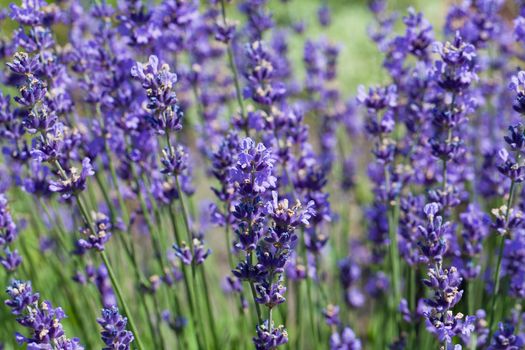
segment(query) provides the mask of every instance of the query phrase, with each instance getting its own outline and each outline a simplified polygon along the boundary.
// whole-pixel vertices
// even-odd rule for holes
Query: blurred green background
[[[381,68],[383,58],[375,45],[369,38],[367,34],[367,29],[375,20],[367,7],[368,0],[331,0],[327,1],[315,0],[291,0],[288,5],[283,5],[280,0],[270,0],[269,8],[274,14],[277,21],[288,15],[294,20],[301,19],[307,23],[306,38],[327,37],[330,41],[340,44],[341,50],[338,67],[339,71],[339,77],[338,81],[343,92],[355,95],[356,87],[360,84],[370,84],[385,81],[386,76]],[[406,14],[406,10],[410,7],[422,12],[435,28],[440,29],[444,21],[444,15],[448,0],[387,0],[388,9],[399,12],[400,18]],[[324,2],[331,8],[332,20],[332,25],[327,28],[321,27],[317,20],[317,10]],[[298,37],[294,36],[290,44],[290,49],[294,61],[302,60],[303,46]],[[399,20],[396,28],[402,32],[405,30]]]

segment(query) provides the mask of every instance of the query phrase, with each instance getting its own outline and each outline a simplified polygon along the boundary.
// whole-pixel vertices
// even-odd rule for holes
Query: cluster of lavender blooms
[[[30,335],[27,337],[19,333],[16,334],[17,341],[20,345],[26,343],[28,349],[85,349],[80,344],[78,338],[70,339],[66,337],[61,322],[66,316],[64,312],[60,307],[54,309],[50,301],[40,301],[40,297],[38,293],[33,293],[31,282],[14,280],[7,289],[7,293],[9,298],[4,304],[11,309],[11,313],[17,317],[17,322],[22,326],[30,330]]]
[[[447,8],[443,31],[436,31],[424,14],[411,7],[401,14],[392,12],[386,0],[369,0],[372,22],[368,33],[383,59],[384,80],[358,88],[354,97],[346,95],[339,63],[344,44],[308,32],[325,31],[337,17],[328,1],[319,5],[312,24],[294,16],[293,1],[282,0],[276,5],[266,0],[207,0],[117,1],[115,5],[103,2],[25,0],[0,10],[0,81],[0,140],[3,152],[0,185],[0,259],[6,290],[2,321],[0,342],[29,349],[249,349],[455,349],[525,349],[525,192],[525,69],[525,2],[511,6],[502,0],[467,0]],[[292,45],[302,45],[302,62],[292,61]],[[52,300],[42,302],[32,285]]]
[[[8,205],[8,201],[5,194],[0,194],[0,245],[4,251],[0,255],[0,263],[7,272],[10,273],[14,272],[22,262],[22,258],[16,249],[12,251],[10,249],[18,235],[18,229],[11,215]]]

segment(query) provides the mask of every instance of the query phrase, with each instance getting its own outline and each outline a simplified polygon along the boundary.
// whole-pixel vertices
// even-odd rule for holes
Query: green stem
[[[130,329],[133,333],[138,350],[143,350],[144,348],[134,321],[130,311],[121,291],[121,289],[114,273],[111,265],[105,251],[101,251],[100,254],[104,263],[106,267],[113,287],[121,305],[122,305],[125,316],[127,317]]]
[[[184,282],[184,286],[190,310],[191,315],[190,316],[192,320],[195,336],[199,349],[203,348],[200,337],[198,336],[199,330],[197,319],[198,315],[196,312],[196,305],[193,298],[188,275],[188,270],[186,265],[182,265],[181,269],[182,271]],[[179,232],[177,226],[173,205],[171,203],[170,205],[169,215],[172,226],[173,232],[176,243],[180,246],[182,245],[182,240],[180,237]]]
[[[228,43],[227,48],[227,53],[229,64],[231,70],[233,75],[237,101],[241,112],[241,116],[244,122],[244,129],[246,136],[250,137],[247,119],[240,85],[240,81],[238,72],[232,48],[232,44]],[[226,25],[226,15],[225,0],[221,0],[221,11],[223,23]]]
[[[119,284],[114,273],[108,258],[107,257],[105,251],[101,251],[100,253],[103,261],[106,266],[112,285],[123,308],[125,314],[128,319],[129,324],[131,330],[134,334],[138,350],[144,350],[143,345],[134,322],[133,317],[126,303],[124,298]],[[92,233],[95,235],[96,231],[92,222],[89,217],[87,212],[79,196],[77,195],[75,196],[77,204],[86,223],[89,227]]]
[[[229,200],[225,205],[225,211],[227,214],[225,228],[225,232],[227,248],[227,254],[229,265],[230,268],[234,268],[232,249],[231,241],[230,226],[230,211],[229,204],[230,206]]]
[[[271,308],[268,308],[268,325],[270,334],[271,334],[273,327],[272,312],[273,308],[269,307]]]
[[[217,332],[216,327],[216,321],[215,323],[216,318],[214,315],[212,305],[209,297],[210,293],[209,292],[208,282],[206,276],[203,264],[200,269],[202,282],[203,283],[204,291],[206,298],[205,298],[207,310],[208,320],[209,326],[212,332],[212,335],[215,348],[217,348],[219,344]]]
[[[417,296],[416,289],[416,278],[417,266],[408,266],[409,272],[409,307],[412,314],[416,309],[416,300]],[[412,321],[410,332],[410,341],[412,345],[411,349],[412,348],[416,348],[417,327],[417,323],[414,319]]]
[[[179,195],[179,200],[181,205],[182,211],[183,220],[187,234],[187,239],[192,249],[192,254],[193,252],[193,245],[192,232],[190,228],[189,220],[188,215],[186,210],[186,206],[184,196],[184,194],[180,185],[180,180],[179,182],[178,176],[174,176],[176,184],[177,191]]]
[[[388,229],[390,242],[389,249],[389,255],[391,264],[392,284],[393,289],[391,310],[392,314],[395,319],[399,317],[397,310],[400,300],[400,276],[399,257],[397,237],[397,225],[398,223],[396,218],[397,202],[392,203],[388,201],[386,204],[388,208],[387,213]],[[387,168],[385,166],[385,184],[388,197],[390,191],[390,174]],[[398,323],[394,320],[394,329]]]
[[[120,206],[124,222],[126,226],[129,224],[129,215],[119,187],[119,184],[114,165],[111,159],[108,159],[108,166],[110,171],[112,182],[117,194],[117,198]],[[110,158],[112,153],[111,152],[108,144],[106,135],[103,135],[104,147],[107,157]],[[100,107],[101,106],[97,105],[97,111],[101,117],[100,119],[102,124],[101,126],[105,133],[105,126],[104,119],[100,112]]]
[[[255,287],[254,282],[250,280],[249,283],[251,292],[255,307],[257,318],[257,320],[259,325],[263,323],[262,313],[261,312],[259,303],[257,303],[256,298],[257,296]],[[246,254],[246,259],[247,261],[251,266],[252,264],[253,257],[251,252]]]
[[[303,260],[305,264],[305,270],[306,276],[305,280],[306,284],[306,293],[308,305],[309,316],[311,329],[314,340],[314,347],[317,347],[319,343],[319,339],[317,337],[315,315],[315,309],[313,301],[312,293],[311,278],[310,279],[308,260],[306,248],[304,240],[305,234],[304,229],[302,229],[302,238],[303,236],[301,247],[302,254]],[[301,324],[301,319],[297,321]]]
[[[188,242],[190,246],[192,254],[194,254],[194,247],[192,233],[190,226],[189,220],[189,216],[187,211],[183,192],[177,175],[174,176],[175,179],[177,191],[179,195],[179,200],[181,205],[183,220],[185,227],[187,235]],[[200,304],[197,295],[198,291],[196,287],[196,277],[195,279],[196,271],[196,267],[193,262],[191,266],[192,270],[192,277],[194,293],[196,302],[195,307],[200,314]],[[209,299],[209,295],[206,294],[204,298]]]
[[[120,232],[118,235],[120,242],[123,246],[127,257],[133,267],[135,278],[139,285],[139,286],[148,284],[139,266],[135,246],[133,241],[126,232]],[[113,204],[110,199],[106,189],[98,172],[95,175],[96,179],[107,205],[110,209],[110,213],[112,213],[112,222],[116,222],[116,212]],[[151,311],[145,298],[139,298],[141,302],[140,302],[146,317],[150,333],[154,335],[156,329],[151,318]],[[160,333],[158,337],[163,337]],[[126,208],[121,210],[125,212]],[[128,225],[127,221],[125,225]]]
[[[496,313],[498,306],[498,301],[500,298],[498,297],[500,286],[500,279],[502,260],[503,253],[505,242],[505,232],[498,237],[499,240],[498,245],[499,247],[498,252],[497,265],[494,277],[494,284],[495,282],[494,291],[492,297],[491,307],[489,315],[489,331],[490,329],[489,339],[491,339]],[[510,211],[512,205],[515,189],[515,181],[512,181],[511,183],[505,216],[505,223],[507,224],[508,222]]]
[[[296,335],[295,340],[295,344],[294,344],[296,349],[301,349],[302,329],[302,311],[303,307],[301,304],[301,290],[299,282],[295,281],[294,282],[295,304],[295,329]]]

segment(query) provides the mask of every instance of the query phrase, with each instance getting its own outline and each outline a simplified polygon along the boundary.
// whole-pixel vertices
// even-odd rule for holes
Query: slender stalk
[[[188,213],[186,209],[187,208],[185,203],[184,194],[178,178],[178,175],[174,175],[177,191],[179,195],[179,200],[181,205],[183,221],[185,226],[188,241],[192,254],[194,254],[194,247],[192,233],[190,226]],[[193,262],[191,266],[192,270],[192,282],[195,295],[195,308],[199,311],[200,307],[197,295],[198,291],[196,287],[196,267]],[[171,148],[169,136],[167,134],[167,140],[168,144],[169,152],[171,152]],[[206,294],[204,298],[209,299],[209,295]],[[206,300],[207,304],[210,300]],[[173,226],[176,227],[176,224]]]
[[[269,307],[271,308],[268,308],[268,323],[269,331],[271,334],[273,327],[272,312],[273,308]]]
[[[140,269],[134,244],[132,239],[125,240],[129,237],[126,232],[121,232],[117,235],[121,243],[124,247],[125,252],[128,259],[132,265],[136,281],[141,285],[146,285],[147,283],[146,279],[143,274],[141,269]],[[106,189],[98,172],[95,175],[98,184],[112,216],[112,222],[116,222],[116,212],[113,204],[110,199]],[[147,302],[146,299],[141,297],[140,302],[146,317],[150,333],[153,335],[157,333],[151,318],[151,311]],[[162,338],[161,333],[158,337]],[[126,211],[126,209],[122,209],[122,211]],[[156,299],[154,295],[152,299]],[[155,337],[153,342],[156,342]]]
[[[295,304],[295,330],[296,334],[295,341],[295,349],[301,349],[302,331],[302,311],[303,307],[301,304],[302,302],[301,297],[301,293],[300,282],[294,281]]]
[[[192,232],[190,228],[188,213],[186,209],[186,206],[183,192],[179,182],[178,176],[174,176],[176,184],[177,191],[179,195],[179,200],[181,205],[182,213],[183,220],[187,234],[188,243],[191,244],[192,250],[193,253],[193,245]]]
[[[408,266],[409,274],[409,308],[412,313],[416,310],[416,300],[417,296],[416,289],[416,273],[417,268],[414,266]],[[412,348],[416,348],[417,327],[417,323],[413,319],[412,321],[410,332],[410,341],[412,345],[411,349]]]
[[[112,181],[116,191],[119,204],[122,214],[124,223],[128,226],[129,220],[129,215],[119,187],[119,182],[116,174],[116,170],[112,161],[108,159],[108,165],[110,172]],[[109,159],[111,155],[112,154],[110,150],[109,145],[107,141],[106,135],[103,135],[104,145],[105,152]],[[105,126],[104,119],[100,111],[100,105],[97,104],[97,113],[101,116],[100,118],[101,126],[105,133]]]
[[[155,226],[150,215],[145,199],[140,188],[140,183],[137,177],[136,184],[138,186],[137,191],[142,212],[147,225],[150,232],[150,236],[151,238],[155,256],[160,268],[162,274],[165,270],[164,256],[160,243],[158,240],[158,232],[156,232]]]
[[[241,112],[241,116],[244,122],[244,129],[246,136],[250,137],[249,130],[247,121],[247,117],[244,105],[241,89],[239,76],[237,68],[231,43],[228,43],[227,48],[227,53],[229,65],[233,75],[237,101]],[[226,26],[226,13],[225,0],[221,0],[221,12],[223,23]]]
[[[314,340],[314,348],[319,344],[319,340],[317,337],[315,316],[313,300],[312,295],[311,280],[309,272],[309,267],[307,254],[306,247],[304,239],[305,235],[304,228],[302,230],[302,243],[300,246],[303,260],[305,264],[305,270],[306,276],[305,280],[306,286],[306,294],[308,305],[307,310],[308,308],[311,329]],[[300,320],[297,321],[301,324]]]
[[[158,342],[154,342],[159,345],[155,345],[157,346],[161,346],[164,350],[164,347],[165,349],[167,344],[162,331],[162,320],[161,316],[162,312],[158,301],[157,298],[153,297],[153,301],[155,310],[155,314],[156,320],[157,330],[156,334],[158,334],[159,338]]]
[[[175,177],[176,187],[179,195],[179,199],[181,204],[183,220],[187,234],[187,238],[189,242],[192,254],[194,253],[194,249],[191,229],[190,228],[189,220],[187,212],[184,198],[181,186],[177,175],[173,176]],[[195,307],[200,309],[197,295],[197,291],[195,277],[196,271],[196,267],[193,262],[191,266],[192,270],[192,283],[196,302]],[[210,299],[208,295],[205,295],[206,299]]]
[[[310,316],[312,336],[314,337],[314,344],[316,347],[318,346],[320,341],[318,337],[318,334],[316,326],[315,314],[313,305],[314,305],[312,293],[311,279],[307,275],[306,280],[306,289],[308,301],[308,307]]]
[[[200,337],[197,335],[199,327],[197,320],[197,318],[200,313],[196,313],[197,306],[194,300],[190,286],[189,275],[186,265],[182,265],[181,269],[182,271],[184,282],[184,286],[189,306],[194,329],[195,337],[197,342],[200,349],[203,348]],[[182,240],[178,231],[173,205],[170,205],[169,215],[172,226],[174,237],[177,245],[181,246]]]
[[[130,237],[131,233],[127,234],[127,232],[122,232],[118,235],[128,257],[132,264],[138,283],[145,284],[145,278],[140,267],[137,257],[135,246],[132,237]],[[112,181],[116,191],[119,204],[122,214],[124,223],[127,229],[130,225],[129,220],[129,215],[119,187],[119,183],[114,166],[109,158],[108,165],[110,172]],[[97,182],[99,182],[100,187],[106,202],[112,213],[116,216],[116,210],[110,198],[106,188],[102,183],[97,174],[96,173]],[[104,145],[106,153],[109,157],[111,153],[107,141],[106,137],[104,137]],[[103,129],[105,129],[103,117],[100,117]],[[100,110],[100,106],[97,105],[97,113],[101,116]],[[113,223],[117,217],[113,217]]]
[[[162,274],[167,271],[166,265],[164,261],[164,255],[160,243],[158,239],[159,233],[155,228],[156,228],[149,213],[146,202],[139,185],[139,181],[135,173],[134,175],[135,180],[136,178],[137,190],[140,204],[150,235],[153,245],[154,253],[160,269]],[[160,327],[156,327],[154,335],[155,334],[162,339]],[[153,296],[155,304],[157,303],[156,296]]]
[[[394,203],[388,202],[386,204],[388,209],[387,213],[388,229],[390,242],[389,249],[389,254],[391,266],[392,282],[393,291],[391,308],[394,318],[398,318],[397,308],[400,301],[400,276],[399,257],[397,235],[397,223],[395,212],[398,206],[397,202]],[[391,185],[390,180],[390,174],[386,166],[384,171],[385,175],[385,185],[388,197]]]
[[[141,283],[146,280],[145,279],[139,266],[135,249],[132,239],[125,239],[129,237],[126,232],[122,232],[117,235],[121,243],[124,247],[125,252],[134,269],[134,272],[138,282]],[[95,177],[97,182],[112,216],[112,223],[116,222],[116,211],[114,206],[109,197],[107,190],[102,181],[98,172],[95,175]]]
[[[225,205],[225,211],[227,214],[225,228],[225,232],[227,248],[227,254],[229,265],[230,268],[234,268],[232,249],[231,241],[230,226],[230,213],[229,204],[230,206],[229,200]]]
[[[121,305],[122,305],[125,316],[126,315],[130,329],[133,333],[138,350],[143,350],[145,349],[143,345],[139,334],[129,308],[126,303],[117,280],[105,251],[101,251],[100,254],[104,263],[107,268],[110,279],[113,287]]]
[[[204,288],[204,292],[206,296],[205,300],[206,302],[208,320],[209,326],[212,332],[213,341],[216,348],[219,344],[218,337],[216,328],[216,324],[212,306],[209,296],[210,295],[207,278],[203,265],[199,270],[201,274],[202,283]]]
[[[101,251],[100,254],[105,265],[108,271],[109,276],[113,287],[126,316],[131,330],[134,334],[136,343],[139,350],[143,350],[144,348],[130,310],[122,294],[121,289],[105,251]],[[76,195],[75,198],[84,220],[89,227],[92,233],[95,233],[96,231],[92,222],[88,215],[85,207],[82,201],[78,195]]]
[[[494,289],[492,297],[491,306],[489,314],[489,331],[490,329],[489,340],[491,337],[495,320],[495,316],[498,306],[498,297],[500,286],[500,278],[502,261],[503,253],[505,242],[505,234],[501,234],[498,238],[498,246],[497,265],[494,276]],[[512,205],[515,189],[515,181],[513,180],[510,187],[508,200],[507,201],[507,206],[505,214],[505,222],[507,225],[508,222],[510,211]]]

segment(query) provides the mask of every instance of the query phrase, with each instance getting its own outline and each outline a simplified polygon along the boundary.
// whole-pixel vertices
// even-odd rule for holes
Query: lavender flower
[[[425,204],[424,211],[428,221],[427,227],[419,226],[418,228],[419,234],[421,238],[419,244],[423,256],[426,262],[431,264],[436,263],[440,263],[442,260],[447,248],[446,243],[446,239],[449,227],[448,223],[443,223],[442,217],[437,215],[440,209],[439,204],[434,202],[434,203]]]
[[[161,160],[163,167],[160,173],[173,175],[177,176],[182,174],[188,167],[188,154],[185,149],[181,145],[177,145],[177,147],[169,150],[166,147],[162,152],[163,156]]]
[[[354,350],[360,350],[362,347],[361,341],[357,338],[353,330],[349,327],[345,327],[341,333],[337,332],[332,334],[330,338],[330,350],[343,350],[347,349]]]
[[[57,181],[50,181],[49,189],[53,192],[57,192],[61,194],[62,197],[66,199],[77,195],[86,189],[87,178],[94,175],[94,171],[89,158],[84,158],[82,162],[82,167],[80,171],[74,167],[70,168],[68,173],[63,173],[63,178]]]
[[[198,265],[202,264],[211,253],[211,249],[206,249],[203,244],[202,241],[197,238],[194,238],[192,248],[193,246],[193,253],[188,245],[184,242],[181,243],[181,246],[174,244],[175,255],[180,259],[183,264],[188,265],[194,264]]]
[[[44,18],[43,6],[47,4],[42,0],[23,0],[21,6],[13,4],[10,5],[11,11],[11,15],[12,19],[17,21],[22,24],[28,25],[32,25],[41,24]]]
[[[276,186],[276,179],[272,174],[272,170],[275,163],[271,150],[267,149],[262,143],[256,144],[251,138],[245,138],[240,143],[240,151],[237,163],[230,173],[231,179],[241,195],[256,194],[271,189]]]
[[[119,314],[117,307],[114,307],[102,310],[102,317],[96,320],[102,328],[101,337],[106,346],[103,350],[126,350],[130,349],[130,345],[134,339],[133,333],[126,330],[127,319]]]
[[[4,267],[6,271],[10,272],[14,272],[21,264],[22,262],[22,258],[18,252],[17,250],[12,251],[8,248],[7,247],[4,251],[5,256],[0,256],[0,264]]]
[[[433,74],[439,86],[448,91],[456,93],[469,87],[471,83],[477,79],[475,71],[475,60],[476,54],[474,46],[463,41],[463,39],[458,32],[453,42],[447,42],[443,44],[438,41],[435,45],[435,50],[442,58],[435,63],[435,68]]]
[[[14,272],[22,262],[22,259],[17,250],[11,250],[10,246],[13,244],[18,235],[18,230],[9,210],[7,198],[2,192],[0,195],[0,247],[3,251],[3,254],[0,250],[0,263],[7,272]]]
[[[21,325],[29,330],[31,335],[27,337],[17,334],[17,341],[20,343],[26,343],[30,349],[49,348],[75,350],[80,350],[84,349],[79,343],[79,339],[69,339],[65,336],[61,322],[66,316],[61,308],[53,308],[49,301],[39,302],[39,295],[32,292],[31,283],[14,280],[8,288],[7,293],[9,297],[5,303],[10,309],[12,313],[17,316],[17,322]]]
[[[244,98],[251,98],[256,102],[263,105],[270,105],[281,99],[284,95],[286,90],[283,84],[274,79],[275,72],[272,58],[268,52],[266,47],[261,41],[257,41],[247,46],[246,50],[249,66],[245,74],[248,84],[244,92]]]
[[[427,330],[436,336],[439,341],[451,346],[453,338],[459,335],[468,336],[474,328],[473,324],[476,318],[473,316],[465,316],[460,313],[454,314],[452,310],[462,297],[464,292],[459,288],[461,287],[462,279],[456,267],[443,268],[443,257],[447,250],[447,231],[448,223],[442,224],[442,217],[436,216],[440,209],[438,203],[430,203],[425,205],[424,212],[427,217],[428,223],[428,229],[419,228],[423,241],[420,245],[422,254],[425,258],[425,262],[429,265],[427,276],[429,276],[422,282],[433,291],[432,297],[424,300],[425,304],[429,309],[423,313],[425,314]]]
[[[328,326],[336,326],[340,324],[339,313],[339,307],[335,305],[329,304],[323,311],[323,315]]]
[[[321,6],[320,6],[317,12],[318,19],[321,26],[326,27],[330,25],[331,19],[331,14],[330,9],[326,4]]]
[[[270,350],[282,345],[286,344],[288,341],[288,335],[286,331],[282,326],[276,327],[268,327],[268,320],[264,324],[257,326],[257,335],[253,339],[253,341],[257,350]]]
[[[149,57],[149,61],[145,64],[137,62],[131,70],[131,75],[141,83],[147,94],[148,102],[147,106],[153,113],[151,120],[154,127],[159,133],[163,133],[169,130],[174,131],[180,130],[182,127],[181,121],[182,117],[182,111],[179,107],[176,95],[174,91],[174,86],[177,81],[177,75],[170,72],[170,67],[166,64],[160,64],[159,60],[157,56],[153,55]]]
[[[80,239],[77,243],[78,247],[84,250],[95,249],[99,251],[104,251],[104,246],[109,240],[111,236],[111,224],[109,218],[105,215],[101,213],[94,213],[92,214],[95,230],[97,232],[91,232],[91,227],[84,227],[80,232],[88,237],[85,239]]]
[[[498,329],[495,333],[490,346],[487,348],[490,350],[509,350],[518,349],[523,348],[524,342],[521,336],[514,334],[514,327],[511,325],[500,323]]]
[[[525,71],[520,71],[517,75],[513,76],[509,85],[509,88],[516,93],[513,105],[514,110],[521,114],[525,114]]]

